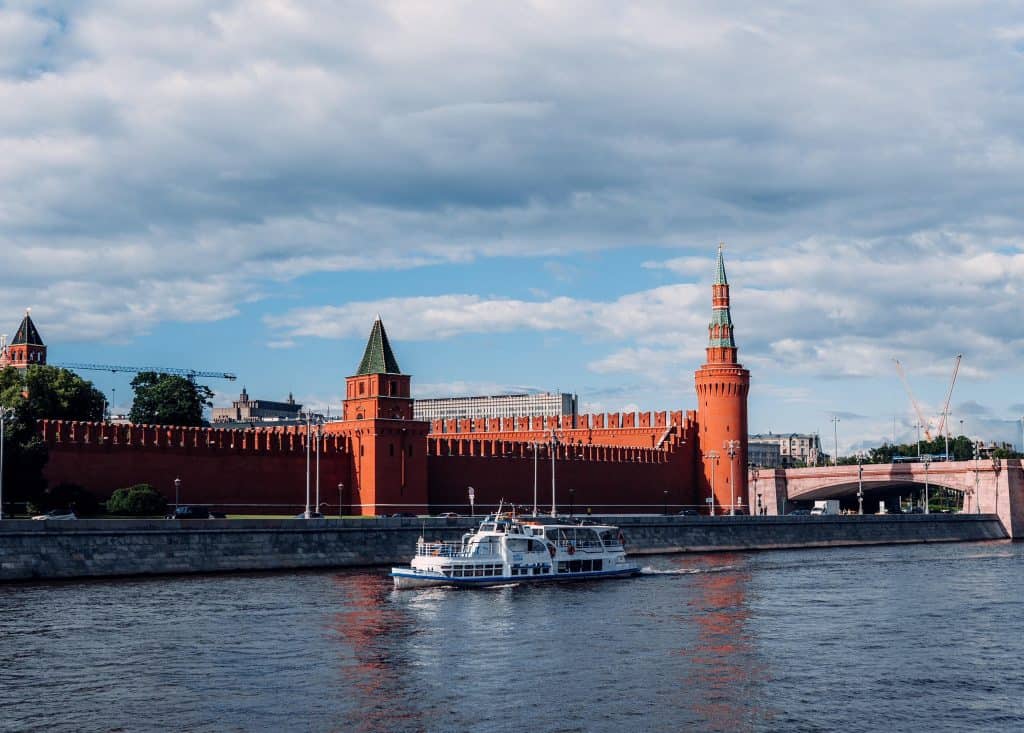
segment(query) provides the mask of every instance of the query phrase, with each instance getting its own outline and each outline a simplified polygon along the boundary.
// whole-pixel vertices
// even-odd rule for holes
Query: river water
[[[0,586],[0,730],[504,731],[1024,731],[1024,544],[999,542],[649,557],[641,578],[556,586],[511,586],[495,589],[394,591],[383,569],[24,584]]]

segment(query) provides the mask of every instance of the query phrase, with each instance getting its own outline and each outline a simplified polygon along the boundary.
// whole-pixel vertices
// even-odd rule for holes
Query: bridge
[[[763,507],[765,514],[784,514],[796,507],[794,503],[825,499],[841,499],[844,505],[855,507],[859,485],[863,485],[865,513],[874,512],[885,498],[909,494],[927,485],[932,488],[942,487],[962,494],[959,510],[968,513],[996,514],[1011,538],[1024,538],[1024,470],[1021,459],[984,459],[976,461],[847,465],[794,469],[752,469],[749,485],[748,507]]]

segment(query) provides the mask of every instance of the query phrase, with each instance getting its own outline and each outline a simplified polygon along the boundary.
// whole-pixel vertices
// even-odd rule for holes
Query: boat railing
[[[454,558],[467,556],[463,549],[462,543],[454,542],[436,541],[438,542],[418,542],[416,546],[416,556],[426,556]]]

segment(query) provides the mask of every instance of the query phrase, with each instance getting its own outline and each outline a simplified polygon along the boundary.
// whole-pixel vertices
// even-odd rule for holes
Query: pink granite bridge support
[[[863,464],[863,479],[865,492],[902,486],[923,486],[926,481],[931,486],[948,488],[964,494],[963,512],[993,514],[997,516],[1010,537],[1017,539],[1024,538],[1024,468],[1020,459],[994,461],[983,459],[979,461],[933,462],[926,468],[924,463],[880,464]],[[769,514],[783,514],[788,502],[855,496],[858,488],[858,465],[844,465],[811,468],[759,471],[757,480],[751,482],[748,506],[755,507],[759,492]]]

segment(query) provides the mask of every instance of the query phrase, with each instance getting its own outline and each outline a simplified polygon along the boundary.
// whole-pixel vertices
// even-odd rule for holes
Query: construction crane
[[[191,382],[198,378],[225,379],[231,381],[237,380],[237,376],[232,373],[197,370],[193,369],[183,369],[148,366],[139,367],[118,365],[109,365],[85,363],[63,363],[53,365],[72,370],[88,370],[97,371],[138,373],[145,372],[152,372],[187,377]]]
[[[926,421],[919,405],[911,389],[904,370],[898,359],[894,359],[896,368],[923,430],[926,438],[929,442],[933,440],[931,430],[931,421]],[[937,432],[940,436],[945,435],[946,426],[951,398],[958,374],[963,354],[958,354],[955,359],[954,370],[945,400],[942,412],[939,417]]]
[[[895,365],[904,387],[909,397],[918,419],[918,424],[923,428],[926,438],[929,442],[932,440],[929,423],[925,421],[923,414],[917,401],[911,389],[904,370],[899,360],[894,358]]]
[[[946,397],[939,424],[938,431],[940,435],[945,435],[945,433],[951,397],[958,374],[962,358],[962,353],[956,356],[954,369],[950,385]]]

